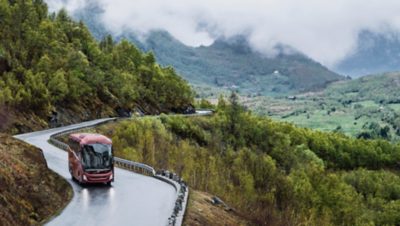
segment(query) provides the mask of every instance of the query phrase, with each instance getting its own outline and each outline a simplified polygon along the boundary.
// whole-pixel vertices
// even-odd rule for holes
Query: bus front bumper
[[[82,181],[85,183],[105,183],[113,181],[114,178],[113,171],[110,171],[105,173],[85,172],[82,177]]]

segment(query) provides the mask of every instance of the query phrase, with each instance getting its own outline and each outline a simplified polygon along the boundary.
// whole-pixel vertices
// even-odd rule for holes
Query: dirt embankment
[[[78,123],[84,121],[107,117],[114,117],[119,114],[111,106],[107,106],[98,101],[94,100],[95,101],[86,101],[79,103],[68,104],[60,105],[45,112],[34,111],[35,109],[22,111],[8,106],[0,105],[0,132],[10,134],[18,134],[41,130],[49,128]]]
[[[209,226],[242,226],[251,225],[250,221],[247,221],[237,213],[233,210],[228,210],[225,206],[221,205],[215,205],[211,203],[212,197],[209,193],[202,192],[191,189],[190,192],[189,203],[185,216],[184,220],[183,225],[198,226],[208,225]]]
[[[114,117],[126,117],[131,113],[148,114],[153,115],[162,112],[168,112],[171,110],[165,109],[158,109],[154,106],[143,103],[137,103],[133,109],[124,109],[117,106],[119,105],[108,105],[97,99],[90,99],[88,100],[83,100],[78,103],[69,103],[59,104],[54,107],[44,112],[33,109],[29,110],[21,110],[8,106],[0,105],[0,133],[15,134],[25,133],[55,127],[64,126],[101,118]],[[183,111],[181,108],[177,112]]]
[[[24,225],[36,225],[41,224],[62,209],[68,203],[72,196],[72,188],[67,182],[54,172],[48,169],[45,159],[41,150],[4,134],[0,134],[0,225],[9,226]]]

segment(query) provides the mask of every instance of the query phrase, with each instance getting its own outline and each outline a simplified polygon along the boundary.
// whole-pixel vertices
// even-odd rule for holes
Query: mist
[[[101,20],[108,30],[116,35],[128,30],[143,36],[154,30],[166,30],[183,43],[190,46],[211,45],[216,38],[228,38],[239,35],[245,35],[253,49],[269,56],[273,56],[277,44],[288,45],[329,67],[333,67],[336,63],[355,50],[357,46],[357,36],[360,31],[365,30],[383,34],[387,33],[396,34],[400,31],[400,2],[396,0],[255,0],[242,1],[236,0],[221,0],[217,1],[207,0],[198,1],[176,0],[165,1],[161,0],[97,0],[104,10]],[[72,12],[85,6],[88,1],[78,0],[47,0],[50,10],[58,10],[63,7]]]

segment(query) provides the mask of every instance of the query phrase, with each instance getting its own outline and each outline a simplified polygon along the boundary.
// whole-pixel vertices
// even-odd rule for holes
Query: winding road
[[[108,119],[101,119],[63,127],[14,136],[41,149],[42,149],[49,168],[62,176],[72,185],[74,192],[74,197],[65,209],[57,216],[45,225],[63,225],[67,226],[78,225],[84,225],[88,226],[93,225],[99,226],[104,225],[127,225],[150,226],[165,226],[173,210],[176,194],[176,190],[170,185],[154,178],[145,176],[121,169],[115,167],[115,181],[111,187],[99,185],[82,187],[73,181],[68,171],[68,163],[67,152],[57,148],[47,142],[52,134],[70,129],[88,126]]]

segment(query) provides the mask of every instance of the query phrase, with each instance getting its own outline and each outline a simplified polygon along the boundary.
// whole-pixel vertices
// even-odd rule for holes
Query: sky
[[[133,31],[143,36],[154,30],[166,30],[183,43],[190,46],[210,45],[217,38],[228,38],[240,35],[245,35],[253,49],[269,56],[275,55],[274,48],[277,44],[288,45],[331,68],[342,59],[353,52],[357,46],[357,36],[360,31],[365,30],[383,34],[388,33],[392,34],[400,31],[400,0],[394,0],[195,0],[89,0],[98,2],[104,10],[101,20],[111,32],[118,34],[126,30]],[[72,12],[86,5],[88,0],[46,0],[49,5],[50,10],[57,10],[63,7]]]

